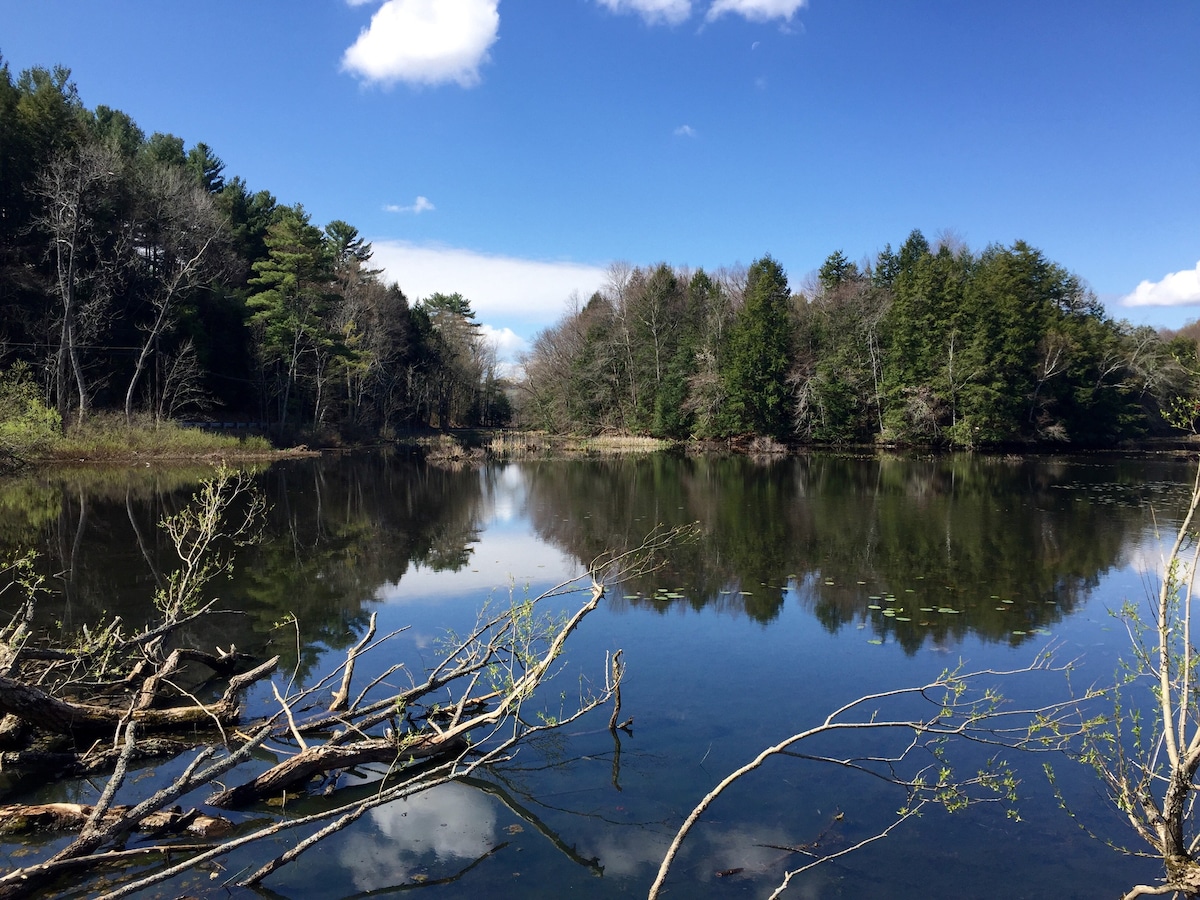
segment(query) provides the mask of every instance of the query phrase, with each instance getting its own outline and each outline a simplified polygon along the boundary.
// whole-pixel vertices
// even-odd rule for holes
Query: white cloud
[[[1200,261],[1195,268],[1169,274],[1158,282],[1142,281],[1132,293],[1122,298],[1121,303],[1125,306],[1175,306],[1200,304]]]
[[[755,22],[765,22],[775,19],[790,20],[798,10],[807,6],[808,0],[714,0],[710,6],[706,15],[707,21],[712,21],[726,14],[734,14]]]
[[[373,239],[373,264],[384,269],[386,280],[397,282],[412,302],[437,292],[460,293],[470,301],[479,321],[512,320],[534,330],[551,324],[562,316],[573,292],[587,299],[607,281],[607,271],[601,267],[565,262],[550,262],[484,254],[464,249],[380,239]]]
[[[498,0],[385,0],[356,41],[343,55],[342,67],[369,82],[388,84],[400,81],[416,84],[436,84],[454,82],[468,88],[480,81],[478,69],[488,58],[488,50],[497,39],[499,26]]]
[[[697,137],[697,132],[692,126],[685,124],[674,129],[674,135],[683,137],[692,138]]]
[[[640,14],[648,24],[664,23],[675,25],[685,21],[691,14],[691,0],[598,0],[599,4],[615,13],[630,12]]]
[[[497,352],[497,358],[502,361],[515,360],[519,354],[529,349],[529,342],[508,327],[500,327],[484,324],[481,328],[484,339],[495,347]],[[511,368],[506,367],[504,374],[512,374]]]
[[[435,205],[424,196],[418,196],[415,200],[413,204],[405,206],[394,204],[388,204],[383,207],[385,211],[393,213],[407,213],[418,214],[428,211],[433,211],[436,209]]]

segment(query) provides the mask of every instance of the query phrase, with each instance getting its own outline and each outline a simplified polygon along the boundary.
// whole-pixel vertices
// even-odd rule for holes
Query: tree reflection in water
[[[926,665],[921,648],[957,652],[977,639],[997,653],[1043,640],[1035,632],[1053,625],[1057,634],[1086,620],[1088,597],[1146,547],[1155,503],[1163,532],[1173,530],[1161,512],[1181,508],[1190,472],[1185,460],[842,457],[814,456],[763,462],[737,457],[672,457],[534,462],[454,471],[434,468],[402,455],[368,454],[277,463],[258,477],[271,509],[263,542],[237,553],[234,577],[214,590],[242,615],[206,618],[188,641],[279,653],[303,681],[354,640],[372,609],[391,618],[388,628],[416,620],[410,652],[476,606],[488,587],[505,590],[503,572],[534,578],[529,559],[565,565],[636,544],[657,524],[701,523],[702,540],[675,549],[666,569],[609,593],[599,629],[648,633],[654,650],[629,659],[642,687],[629,712],[651,722],[616,749],[607,735],[520,761],[530,772],[503,771],[489,785],[460,786],[379,811],[373,825],[338,837],[338,895],[463,877],[459,896],[479,895],[501,869],[563,874],[580,890],[604,869],[594,895],[643,887],[670,839],[667,823],[704,793],[700,783],[745,757],[745,749],[779,720],[827,710],[829,692],[858,688],[854,681],[806,688],[821,677],[788,641],[805,622],[804,648],[864,679],[885,668]],[[10,482],[0,494],[0,546],[41,548],[45,573],[58,576],[61,592],[39,607],[41,627],[73,629],[104,614],[144,618],[157,574],[170,559],[154,524],[189,498],[199,473],[130,470],[52,472]],[[802,786],[803,812],[783,793],[762,792],[691,845],[677,872],[719,892],[731,887],[713,873],[739,867],[745,880],[778,865],[778,847],[813,839],[829,826],[831,796],[869,801],[826,781]],[[957,842],[971,836],[930,820],[914,827],[914,842],[878,851],[898,865],[918,850],[953,873]],[[1014,834],[1062,837],[1071,826],[1044,812],[1042,821]],[[289,896],[328,896],[327,884],[288,882]],[[683,695],[673,679],[723,692],[719,698]],[[837,894],[836,877],[820,873],[806,889]],[[702,651],[710,653],[704,671],[670,669]],[[863,646],[865,638],[899,645],[904,653]],[[910,896],[932,889],[922,875]],[[275,627],[294,613],[296,629]],[[509,863],[521,845],[521,866]]]

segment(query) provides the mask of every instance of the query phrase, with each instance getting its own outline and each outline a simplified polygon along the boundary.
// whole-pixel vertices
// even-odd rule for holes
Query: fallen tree
[[[45,859],[0,875],[0,900],[52,893],[63,877],[94,877],[104,866],[108,898],[129,895],[282,832],[301,831],[292,846],[237,880],[243,887],[257,884],[324,838],[350,825],[370,809],[466,776],[505,759],[531,736],[567,725],[616,696],[623,672],[618,656],[606,662],[599,687],[581,693],[557,719],[527,716],[524,709],[555,670],[568,637],[598,604],[608,583],[657,566],[658,552],[683,535],[680,529],[656,531],[631,552],[595,560],[586,573],[534,597],[483,610],[467,635],[449,639],[436,662],[419,674],[395,664],[356,689],[356,663],[400,634],[376,635],[376,617],[339,665],[316,683],[300,687],[270,683],[271,709],[248,721],[245,711],[247,690],[269,678],[279,660],[256,661],[238,652],[171,646],[182,625],[216,609],[204,596],[206,583],[231,565],[223,547],[254,538],[261,505],[246,478],[224,470],[204,485],[187,508],[162,522],[181,560],[155,596],[160,620],[128,636],[118,619],[86,631],[71,647],[36,640],[30,627],[40,587],[27,560],[16,564],[14,584],[23,594],[9,624],[0,630],[0,710],[3,714],[4,767],[70,776],[112,770],[93,804],[6,806],[0,816],[24,830],[71,830],[76,836]],[[217,810],[244,807],[311,791],[323,787],[318,811],[288,818],[270,812],[228,836]],[[138,761],[151,754],[178,755],[194,752],[181,771],[140,803],[118,803]],[[376,787],[368,794],[339,788],[335,774],[367,763],[382,767]],[[205,703],[186,688],[183,674],[199,670],[225,684],[217,700]],[[577,593],[584,597],[569,615],[547,615],[544,608]],[[277,760],[247,776],[245,765],[267,754]]]

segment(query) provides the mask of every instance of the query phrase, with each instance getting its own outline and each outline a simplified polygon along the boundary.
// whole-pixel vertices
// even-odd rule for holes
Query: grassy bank
[[[260,458],[279,454],[265,437],[255,435],[233,436],[167,422],[137,421],[131,426],[120,416],[95,416],[79,426],[73,427],[42,449],[37,458],[42,461],[81,461],[178,460],[220,458]]]

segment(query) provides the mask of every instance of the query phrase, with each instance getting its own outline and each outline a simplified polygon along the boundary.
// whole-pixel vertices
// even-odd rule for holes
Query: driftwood
[[[80,831],[89,822],[95,810],[93,806],[74,803],[48,803],[33,805],[18,804],[0,807],[0,834],[10,835],[52,831]],[[203,814],[195,809],[185,811],[175,808],[151,813],[141,818],[135,830],[141,832],[154,832],[156,837],[184,832],[201,837],[220,837],[233,829],[233,822],[223,817]],[[114,824],[127,814],[130,808],[125,806],[109,807],[101,818],[101,827]]]
[[[99,852],[88,856],[35,864],[21,868],[0,877],[0,900],[12,900],[35,895],[58,879],[82,873],[93,875],[111,868],[143,864],[159,859],[169,859],[173,854],[190,853],[195,854],[210,850],[214,845],[210,843],[188,843]]]
[[[224,694],[217,702],[205,705],[192,703],[159,709],[149,705],[157,694],[143,686],[132,709],[63,700],[36,686],[8,677],[0,677],[0,712],[12,714],[35,728],[54,734],[86,736],[100,732],[111,733],[124,721],[133,721],[150,730],[171,730],[195,724],[226,725],[236,723],[241,713],[240,694],[246,687],[270,674],[278,664],[278,657],[273,657],[248,672],[232,677]],[[161,683],[162,678],[153,675],[147,682]]]
[[[196,508],[164,521],[183,565],[163,580],[155,601],[164,619],[127,638],[116,619],[85,633],[77,644],[36,646],[29,634],[27,608],[0,632],[0,718],[9,750],[0,756],[3,769],[77,776],[113,769],[94,805],[57,804],[0,808],[12,831],[70,828],[79,835],[47,860],[0,874],[0,900],[10,900],[56,890],[59,879],[106,865],[140,864],[162,858],[165,864],[105,888],[110,899],[140,892],[234,850],[303,827],[307,834],[238,882],[253,886],[328,835],[345,828],[372,808],[466,776],[505,759],[530,736],[571,723],[615,696],[623,669],[607,665],[602,690],[581,693],[574,710],[549,721],[522,714],[523,707],[559,664],[566,639],[599,602],[606,582],[649,567],[655,552],[681,536],[680,530],[656,532],[632,552],[595,562],[588,572],[540,595],[481,614],[474,630],[450,645],[420,679],[395,665],[352,693],[355,663],[398,633],[375,637],[375,619],[339,665],[319,682],[300,689],[270,683],[278,706],[244,722],[243,692],[276,670],[277,657],[239,673],[249,660],[233,650],[212,652],[171,646],[179,625],[213,609],[199,595],[205,580],[225,568],[206,561],[216,537],[237,538],[251,528],[248,520],[232,530],[223,527],[222,511],[246,484],[225,473],[195,496]],[[204,789],[208,808],[239,808],[311,788],[314,779],[351,768],[375,772],[377,788],[367,793],[340,790],[333,779],[314,813],[283,818],[273,812],[227,836],[227,820],[201,808],[184,811],[176,804]],[[134,764],[152,754],[184,752],[199,741],[202,748],[175,778],[133,806],[117,804]],[[204,703],[178,686],[183,668],[200,665],[227,684],[219,700]],[[590,588],[587,600],[563,621],[542,613],[539,603]],[[269,749],[279,762],[245,781],[224,786],[229,774]],[[124,845],[132,832],[148,833],[154,845],[128,851]],[[182,834],[223,837],[220,843],[180,843]],[[392,686],[398,672],[409,680],[406,688]],[[188,735],[185,741],[171,741],[171,732]]]
[[[414,741],[406,747],[386,738],[362,740],[346,745],[321,745],[307,748],[241,785],[215,793],[206,799],[207,805],[219,808],[240,808],[306,785],[316,776],[369,763],[404,764],[433,758],[461,756],[469,746],[463,738],[457,736],[447,739],[434,736]]]
[[[0,772],[36,773],[58,777],[90,777],[110,771],[114,768],[123,752],[122,748],[102,747],[82,752],[59,752],[44,750],[11,751],[0,753]],[[193,747],[196,743],[160,738],[146,738],[138,741],[132,755],[134,761],[176,756]]]

